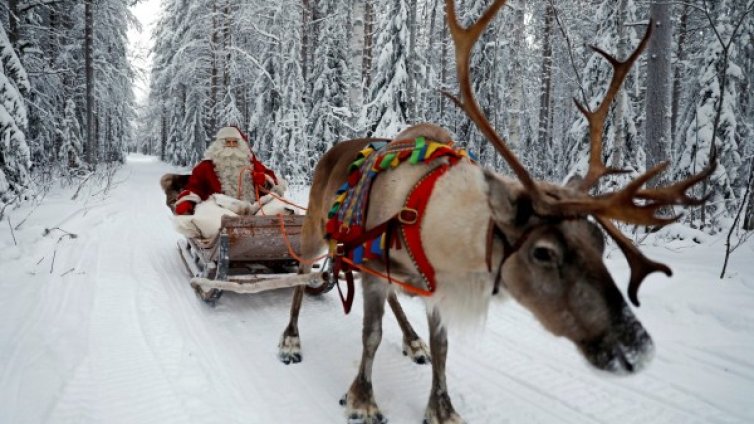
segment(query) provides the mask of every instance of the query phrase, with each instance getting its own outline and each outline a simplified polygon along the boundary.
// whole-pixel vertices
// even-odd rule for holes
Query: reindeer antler
[[[489,140],[508,163],[523,185],[532,193],[539,193],[539,189],[528,172],[508,147],[506,142],[494,129],[483,113],[475,98],[471,84],[469,74],[470,55],[474,45],[484,30],[494,17],[499,9],[504,6],[507,0],[496,0],[484,13],[476,23],[465,29],[461,27],[457,19],[454,0],[446,0],[446,8],[449,28],[455,45],[456,67],[461,93],[461,99],[446,92],[442,93],[450,98],[467,113],[470,119],[474,122],[485,137]]]
[[[580,187],[584,190],[589,189],[603,176],[612,174],[628,172],[624,170],[620,170],[606,167],[602,159],[602,136],[604,129],[604,123],[607,117],[610,107],[622,84],[633,65],[647,45],[652,31],[652,22],[651,19],[647,30],[640,43],[628,59],[622,62],[598,47],[591,45],[592,49],[603,57],[612,65],[614,72],[608,89],[604,97],[594,112],[588,111],[588,106],[584,106],[574,99],[575,105],[586,118],[589,124],[590,152],[589,169]]]
[[[671,276],[671,268],[646,258],[610,220],[615,220],[630,224],[663,226],[677,220],[680,216],[657,216],[658,211],[674,205],[688,206],[703,204],[708,196],[696,199],[687,196],[686,191],[711,175],[716,167],[716,157],[712,155],[708,166],[702,172],[666,186],[654,188],[642,188],[647,182],[667,169],[668,163],[664,162],[638,176],[621,189],[613,192],[591,196],[587,193],[602,177],[627,171],[607,167],[602,160],[602,149],[604,125],[612,103],[631,68],[646,47],[654,25],[651,20],[641,42],[625,61],[620,61],[600,48],[592,46],[593,50],[607,60],[613,68],[613,75],[606,93],[594,111],[576,101],[576,106],[588,121],[590,145],[589,170],[579,186],[578,194],[571,198],[556,198],[546,196],[484,115],[475,99],[469,75],[469,66],[471,50],[483,31],[507,0],[497,0],[488,8],[477,22],[465,29],[459,25],[456,14],[454,0],[446,0],[448,23],[456,49],[456,66],[462,99],[444,93],[460,106],[511,167],[531,198],[534,214],[545,217],[564,218],[591,215],[616,242],[624,254],[631,269],[631,277],[628,290],[629,299],[638,307],[638,290],[645,277],[654,272],[662,272]]]
[[[561,206],[570,213],[592,215],[616,242],[623,252],[631,269],[631,277],[628,289],[629,298],[634,305],[639,306],[638,290],[645,277],[653,272],[663,272],[669,276],[672,272],[666,265],[652,261],[642,254],[609,220],[611,219],[630,224],[663,226],[676,221],[681,215],[664,217],[657,216],[657,212],[673,205],[689,206],[703,204],[708,195],[696,200],[686,195],[686,191],[712,174],[717,164],[714,155],[706,168],[699,173],[683,180],[667,186],[648,189],[641,189],[647,182],[667,169],[669,162],[663,162],[635,178],[621,190],[596,196],[563,201]],[[587,175],[579,188],[584,194],[604,176],[625,171],[605,167],[602,157],[602,149],[604,124],[611,105],[630,69],[646,47],[652,32],[653,22],[650,18],[647,29],[640,43],[625,61],[620,61],[613,56],[596,47],[592,46],[594,50],[609,62],[613,68],[613,75],[608,89],[596,110],[592,112],[576,101],[576,105],[589,123],[590,151],[589,167]],[[644,204],[637,204],[635,200],[643,200]]]

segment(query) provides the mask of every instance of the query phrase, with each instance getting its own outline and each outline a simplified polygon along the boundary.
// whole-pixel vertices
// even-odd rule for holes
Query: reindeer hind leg
[[[411,325],[400,304],[394,291],[391,291],[388,295],[388,302],[403,333],[403,342],[402,351],[404,355],[409,357],[414,362],[418,364],[427,364],[431,362],[431,356],[428,348],[426,344],[417,334]]]
[[[278,358],[287,365],[293,363],[297,363],[302,361],[301,345],[298,327],[298,319],[303,300],[306,286],[297,286],[294,290],[291,305],[289,322],[281,337],[278,347]],[[307,215],[302,228],[302,234],[301,238],[302,250],[301,255],[305,258],[315,257],[318,253],[324,249],[324,242],[321,227],[311,215]],[[311,264],[300,263],[298,274],[304,274],[311,271]]]

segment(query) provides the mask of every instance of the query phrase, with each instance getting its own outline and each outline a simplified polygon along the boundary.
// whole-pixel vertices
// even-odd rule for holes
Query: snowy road
[[[28,206],[5,213],[11,221],[0,224],[0,380],[0,423],[337,423],[346,421],[338,401],[354,378],[360,355],[360,307],[345,317],[334,292],[320,298],[306,298],[300,323],[305,362],[285,367],[276,357],[278,339],[287,321],[290,290],[248,295],[225,294],[214,309],[200,303],[190,289],[158,182],[159,176],[173,168],[148,158],[133,157],[118,175],[118,183],[109,194],[86,193],[87,200],[70,201],[72,190],[52,191],[36,209]],[[703,246],[682,240],[656,242],[643,247],[652,258],[669,263],[676,275],[671,279],[656,275],[644,283],[638,316],[655,339],[657,355],[646,371],[631,377],[613,377],[590,369],[569,342],[549,336],[525,310],[511,302],[493,304],[484,328],[464,334],[451,330],[448,366],[449,386],[457,411],[470,423],[746,423],[754,421],[754,243],[742,246],[732,258],[730,279],[718,280],[723,241],[711,237]],[[421,423],[431,379],[429,366],[415,365],[401,355],[401,335],[397,325],[388,313],[374,371],[376,399],[392,423]],[[406,313],[424,338],[426,321],[420,300],[403,298]],[[623,259],[614,250],[608,264],[621,285],[628,278]]]

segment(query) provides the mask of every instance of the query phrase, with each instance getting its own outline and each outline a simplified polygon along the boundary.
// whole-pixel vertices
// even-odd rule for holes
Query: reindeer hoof
[[[340,399],[340,404],[346,407],[347,423],[350,424],[386,424],[388,421],[386,417],[382,414],[371,395],[366,399],[359,401],[360,396],[357,395],[352,397],[347,394]]]
[[[279,355],[279,359],[286,365],[298,363],[302,361],[302,358],[300,354],[294,354],[290,355]]]
[[[433,417],[425,416],[423,420],[423,424],[465,424],[465,422],[460,416],[455,413],[443,419],[439,419],[438,417]]]
[[[409,342],[404,341],[403,346],[403,355],[408,357],[414,362],[418,364],[427,364],[431,363],[431,356],[429,352],[429,349],[425,343],[420,339],[418,338]]]
[[[386,424],[388,421],[386,417],[381,413],[377,413],[373,415],[364,415],[355,411],[348,416],[348,424]]]
[[[298,336],[285,336],[284,334],[279,344],[278,359],[286,365],[293,363],[298,363],[302,361],[302,357],[300,344],[300,340]]]
[[[464,424],[465,422],[455,411],[452,405],[449,395],[445,391],[441,391],[433,389],[432,396],[425,412],[424,420],[424,424]]]
[[[450,412],[444,411],[445,413],[440,414],[434,413],[426,413],[423,420],[423,424],[465,424],[465,421],[456,413],[454,411]]]

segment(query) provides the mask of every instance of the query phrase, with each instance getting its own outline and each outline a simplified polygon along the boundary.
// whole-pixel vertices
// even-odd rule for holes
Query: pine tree
[[[323,0],[319,2],[322,15],[326,17],[323,27],[319,33],[320,37],[316,44],[316,50],[313,56],[312,75],[315,77],[311,96],[312,106],[309,118],[309,138],[308,155],[309,169],[313,169],[320,156],[338,141],[348,138],[351,134],[351,118],[350,103],[348,98],[352,76],[348,61],[349,47],[348,42],[350,38],[347,25],[344,25],[348,11],[348,4],[342,0]]]
[[[745,184],[745,176],[741,176],[742,160],[738,129],[741,103],[739,101],[738,88],[743,77],[741,69],[738,63],[738,46],[728,42],[735,36],[732,18],[735,12],[728,0],[723,0],[713,12],[716,19],[715,28],[706,31],[706,46],[699,56],[696,68],[699,72],[696,79],[699,96],[694,113],[685,130],[684,143],[677,146],[678,151],[675,172],[677,179],[699,171],[705,167],[712,153],[716,153],[718,162],[717,170],[709,180],[707,191],[713,195],[711,199],[704,211],[712,212],[712,229],[718,228],[719,223],[717,219],[721,214],[733,213],[738,201],[738,188]],[[706,225],[706,219],[702,218],[702,225]]]
[[[378,35],[374,48],[376,56],[369,95],[367,99],[368,103],[364,107],[361,127],[365,128],[367,135],[376,136],[393,136],[406,127],[409,121],[408,112],[408,77],[407,72],[409,59],[407,55],[408,37],[406,0],[390,0],[388,8],[378,18]]]
[[[605,125],[603,136],[603,158],[608,165],[616,168],[630,170],[630,174],[608,178],[604,183],[608,186],[619,186],[645,169],[645,148],[640,139],[638,123],[643,110],[638,90],[642,83],[637,77],[642,74],[640,61],[637,61],[618,92]],[[617,6],[613,0],[601,0],[596,11],[589,10],[598,24],[596,35],[588,34],[593,28],[586,28],[586,36],[590,40],[589,44],[599,47],[612,54],[620,60],[624,60],[638,44],[642,33],[638,32],[636,27],[626,24],[638,21],[645,11],[641,10],[634,0],[621,0]],[[583,103],[583,95],[588,96],[587,102],[593,110],[606,93],[613,71],[609,63],[600,55],[590,50],[580,50],[581,54],[591,53],[581,75],[583,82],[583,92],[577,88],[572,95]],[[573,123],[569,129],[566,149],[572,170],[582,174],[586,170],[589,146],[587,123],[581,114],[575,114]]]
[[[273,120],[276,124],[271,133],[271,141],[275,142],[269,164],[282,175],[289,179],[301,180],[304,173],[308,173],[307,155],[312,154],[303,148],[306,144],[304,133],[306,120],[305,105],[303,100],[304,82],[299,54],[300,50],[299,22],[298,15],[294,13],[292,19],[288,11],[288,19],[283,19],[282,34],[287,34],[291,37],[285,42],[280,42],[281,71],[278,75],[278,86],[280,90],[279,104],[273,116]]]
[[[252,86],[250,98],[254,99],[251,116],[249,120],[249,132],[252,143],[252,147],[262,160],[268,160],[273,156],[274,144],[274,133],[276,124],[270,117],[279,116],[278,111],[281,104],[281,95],[278,83],[283,78],[280,74],[282,66],[280,54],[281,44],[289,42],[291,40],[281,40],[280,29],[284,18],[282,9],[285,4],[270,4],[270,10],[266,10],[264,23],[264,27],[275,31],[269,34],[273,40],[268,40],[268,48],[261,51],[261,71]]]
[[[24,102],[24,96],[29,92],[30,88],[27,74],[13,48],[4,27],[0,32],[0,181],[0,205],[6,204],[13,201],[31,186],[30,170],[31,164],[29,147],[26,141],[25,133],[27,122],[26,106]]]
[[[79,119],[76,108],[76,104],[72,99],[68,99],[65,108],[62,120],[58,129],[58,133],[61,143],[58,153],[58,160],[61,164],[64,174],[72,173],[84,167],[82,156],[83,152],[83,141],[81,129],[79,123]]]

